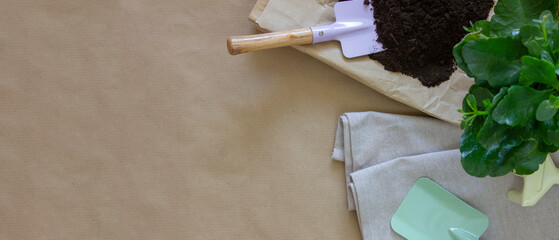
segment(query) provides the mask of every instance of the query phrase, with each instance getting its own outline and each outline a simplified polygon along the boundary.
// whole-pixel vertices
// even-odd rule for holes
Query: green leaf
[[[474,78],[474,82],[477,84],[486,86],[490,86],[487,80],[479,78]]]
[[[509,173],[513,170],[516,165],[515,159],[510,159],[507,155],[507,153],[515,149],[516,148],[511,148],[513,149],[498,149],[500,150],[497,156],[495,161],[491,162],[490,169],[488,175],[492,177],[496,177],[503,176]]]
[[[485,108],[489,108],[491,105],[492,104],[490,99],[484,99],[483,102],[483,104]]]
[[[494,96],[489,89],[477,84],[473,84],[469,89],[469,93],[473,95],[475,98],[477,103],[478,109],[481,109],[485,107],[484,100],[488,100],[491,102]]]
[[[491,20],[491,31],[499,36],[514,35],[517,30],[522,26],[526,24],[534,24],[533,19],[538,19],[543,10],[548,10],[552,12],[556,12],[557,6],[557,0],[499,0],[494,9],[495,14]]]
[[[546,158],[548,153],[540,151],[538,147],[538,142],[534,140],[526,141],[521,145],[512,151],[508,153],[506,157],[512,162],[516,163],[514,170],[516,174],[522,175],[526,175],[531,174],[538,169],[540,164],[544,162]]]
[[[551,145],[557,147],[559,147],[559,130],[557,129],[549,129],[546,131],[544,131],[540,134],[542,134],[542,139],[546,144]],[[547,150],[550,152],[554,152],[557,150]]]
[[[462,108],[457,111],[463,114],[463,118],[461,121],[461,129],[463,129],[470,125],[473,120],[479,117],[484,117],[488,115],[488,111],[492,104],[492,100],[494,97],[490,90],[487,88],[477,84],[475,84],[470,87],[469,92],[464,98],[462,102]]]
[[[477,21],[473,26],[473,30],[475,34],[476,33],[486,36],[489,36],[490,34],[490,21],[484,20],[479,20],[481,21]]]
[[[549,100],[552,105],[556,108],[559,108],[559,97],[558,97],[554,95],[550,95]]]
[[[476,137],[476,141],[486,149],[491,150],[495,149],[501,145],[506,141],[511,141],[507,146],[515,146],[520,143],[513,143],[512,141],[516,141],[516,135],[521,136],[525,132],[511,132],[512,127],[504,124],[500,124],[494,121],[491,113],[506,94],[508,88],[503,87],[499,93],[492,98],[492,102],[490,107],[488,110],[489,114],[486,119],[477,136]],[[507,135],[513,133],[514,137],[507,137]]]
[[[486,20],[480,20],[474,24],[470,30],[469,29],[470,33],[464,36],[460,43],[455,45],[452,52],[458,67],[464,71],[468,76],[473,77],[471,73],[463,59],[462,52],[463,46],[467,43],[471,41],[475,40],[479,38],[485,38],[489,36],[490,30],[490,22]]]
[[[470,122],[464,119],[462,121],[461,119],[460,127],[461,129],[465,129],[470,123]]]
[[[535,149],[529,148],[533,145],[528,145],[523,139],[528,139],[532,132],[530,127],[523,127],[511,128],[511,131],[518,131],[517,137],[513,139],[507,139],[497,148],[490,150],[485,149],[482,145],[475,140],[475,136],[481,132],[483,121],[478,119],[465,129],[460,139],[460,150],[462,154],[461,164],[466,172],[470,175],[477,177],[484,177],[489,175],[493,177],[505,175],[510,172],[516,167],[520,166],[521,162],[527,157],[531,157],[530,153],[536,153],[537,149],[537,144]]]
[[[543,55],[546,54],[546,50],[545,49],[538,41],[534,40],[529,40],[525,45],[528,50],[529,55],[538,58],[542,58]]]
[[[544,143],[548,145],[553,145],[559,147],[559,127],[557,126],[557,122],[556,118],[553,118],[546,121],[540,122],[539,121],[538,128],[538,132],[540,137],[543,142]]]
[[[519,82],[525,86],[529,86],[535,82],[543,83],[551,86],[556,89],[559,89],[559,82],[557,79],[557,75],[555,71],[555,66],[548,61],[542,60],[529,56],[523,56],[521,59],[521,63],[522,63]]]
[[[542,27],[545,28],[545,32],[546,34],[550,34],[552,30],[555,25],[555,21],[554,16],[549,10],[545,10],[540,14],[539,19],[539,24],[544,23]]]
[[[497,37],[499,38],[479,39],[467,43],[463,46],[462,53],[464,62],[471,72],[474,77],[487,80],[490,86],[495,87],[509,86],[518,82],[521,68],[520,62],[520,58],[527,53],[527,49],[522,45],[521,41],[513,38]]]
[[[544,142],[540,142],[538,146],[538,147],[541,152],[552,153],[557,151],[558,149],[559,151],[559,147],[556,146],[551,144],[545,144]]]
[[[490,113],[492,113],[497,106],[498,104],[504,97],[507,93],[509,88],[508,87],[504,87],[500,89],[499,93],[496,94],[493,99],[491,108],[489,109]]]
[[[477,111],[477,104],[475,96],[471,94],[467,94],[463,100],[462,107],[463,105],[463,111],[467,113]]]
[[[545,158],[547,153],[539,151],[538,157],[534,157],[520,163],[514,170],[515,173],[519,175],[528,175],[532,174],[539,169],[539,165],[545,161]],[[535,155],[537,154],[532,154]]]
[[[489,167],[487,163],[495,161],[497,157],[496,151],[488,151],[481,146],[476,140],[476,137],[483,122],[483,120],[475,119],[472,124],[465,128],[460,140],[461,162],[463,168],[469,175],[479,177],[486,177],[489,173]]]
[[[520,39],[523,44],[528,50],[529,54],[534,57],[541,58],[546,51],[542,45],[543,41],[543,35],[542,31],[540,27],[536,25],[525,25],[520,28],[519,35]]]
[[[501,145],[502,147],[506,148],[515,147],[517,146],[523,141],[534,138],[534,134],[536,133],[535,129],[536,125],[536,121],[532,121],[528,124],[523,126],[517,126],[512,128],[507,136]]]
[[[536,119],[539,121],[546,121],[554,117],[558,110],[559,109],[555,108],[553,104],[551,104],[549,100],[545,100],[541,102],[536,111]]]
[[[545,50],[541,52],[541,56],[540,57],[541,59],[550,63],[554,63],[555,61],[553,56],[546,50]],[[544,48],[549,48],[546,46],[544,46]]]
[[[520,39],[522,43],[526,46],[527,43],[538,38],[542,38],[543,36],[542,30],[539,27],[535,25],[524,25],[520,28],[519,35]]]
[[[534,131],[532,124],[529,124],[525,126],[519,126],[513,127],[503,124],[499,124],[493,120],[491,116],[488,116],[483,126],[480,130],[477,136],[476,141],[483,147],[488,150],[494,150],[498,148],[502,148],[505,149],[515,147],[521,144],[524,140],[532,138]]]
[[[531,56],[538,58],[554,63],[556,60],[553,50],[557,41],[559,37],[557,34],[558,25],[550,11],[546,11],[542,12],[539,19],[533,20],[536,25],[524,25],[520,28],[519,35],[520,39],[527,48]]]
[[[469,69],[467,65],[463,59],[462,51],[465,44],[469,42],[469,40],[465,40],[463,39],[462,41],[455,45],[452,52],[456,62],[457,66],[462,70],[470,77],[474,77]],[[471,35],[469,34],[465,36],[468,37],[466,36]]]
[[[535,117],[535,112],[540,103],[545,100],[551,95],[551,91],[539,91],[528,87],[520,86],[513,86],[508,89],[506,96],[504,96],[502,101],[498,103],[492,113],[492,116],[495,121],[501,124],[506,124],[510,126],[525,125]]]
[[[559,23],[557,22],[556,21],[550,32],[550,36],[548,36],[548,37],[550,41],[550,47],[553,49],[551,50],[557,51],[559,48]]]
[[[488,150],[493,150],[498,148],[505,139],[511,132],[509,130],[513,127],[503,124],[499,124],[493,120],[490,114],[486,120],[479,132],[475,140],[484,148]]]

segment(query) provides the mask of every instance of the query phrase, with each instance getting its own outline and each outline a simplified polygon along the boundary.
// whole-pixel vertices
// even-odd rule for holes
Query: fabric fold
[[[350,174],[358,170],[396,158],[401,157],[458,148],[461,131],[457,126],[428,117],[399,115],[375,112],[356,112],[343,114],[339,120],[332,156],[333,160],[345,161],[346,184],[350,183]],[[347,193],[349,210],[355,210],[353,196]]]

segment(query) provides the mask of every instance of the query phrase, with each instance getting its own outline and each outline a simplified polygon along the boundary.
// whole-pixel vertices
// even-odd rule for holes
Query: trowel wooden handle
[[[313,35],[310,28],[302,28],[293,30],[278,32],[241,36],[232,36],[227,39],[227,45],[230,55],[236,55],[242,53],[259,50],[274,48],[297,45],[310,44],[313,42]]]

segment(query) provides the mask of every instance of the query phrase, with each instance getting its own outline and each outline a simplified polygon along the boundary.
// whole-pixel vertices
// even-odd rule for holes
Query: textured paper
[[[329,42],[312,45],[295,46],[295,48],[318,59],[364,84],[392,98],[450,123],[457,124],[462,117],[456,110],[461,108],[462,100],[473,80],[460,70],[455,71],[448,80],[436,87],[429,88],[422,86],[418,80],[400,73],[386,71],[380,63],[371,60],[366,56],[351,59],[343,58],[339,42]],[[337,0],[305,1],[294,0],[259,0],[249,18],[256,24],[258,28],[264,31],[280,31],[304,27],[327,25],[335,21],[333,6]]]
[[[391,229],[390,220],[416,180],[422,177],[428,177],[489,217],[489,227],[481,239],[555,239],[559,234],[557,224],[559,204],[559,188],[555,187],[549,190],[535,206],[523,207],[507,199],[507,192],[512,189],[521,190],[522,179],[511,174],[496,178],[478,178],[470,176],[461,168],[459,149],[451,149],[457,146],[460,132],[458,128],[434,119],[369,112],[347,113],[342,116],[341,129],[336,136],[336,143],[343,142],[343,144],[335,144],[333,158],[346,162],[346,173],[349,177],[348,194],[353,204],[348,207],[356,209],[363,238],[367,240],[378,240],[404,239]],[[391,143],[400,143],[391,147],[386,146]],[[551,157],[558,159],[559,155],[555,153]],[[425,141],[415,141],[415,139],[425,139]],[[387,122],[394,123],[387,126]]]
[[[257,32],[247,18],[256,0],[217,1],[169,0],[2,0],[0,4],[0,240],[148,240],[283,239],[358,240],[360,235],[355,213],[347,211],[343,167],[328,161],[338,117],[344,112],[372,110],[405,114],[423,114],[418,111],[378,93],[324,64],[291,48],[234,56],[228,54],[226,40],[228,36]]]

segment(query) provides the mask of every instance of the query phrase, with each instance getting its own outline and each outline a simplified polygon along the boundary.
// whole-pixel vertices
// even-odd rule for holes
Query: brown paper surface
[[[386,71],[380,63],[371,60],[366,56],[350,59],[344,58],[341,52],[341,48],[338,41],[294,47],[307,54],[308,54],[387,96],[433,116],[457,125],[462,116],[456,111],[461,108],[463,99],[473,81],[461,70],[455,71],[448,80],[436,87],[429,88],[422,86],[418,80],[400,73]],[[335,22],[333,7],[337,0],[308,1],[290,0],[259,0],[250,16],[250,20],[256,24],[258,29],[265,31],[280,31],[304,27],[327,25]]]
[[[55,0],[49,1],[0,1],[0,220],[0,239],[360,239],[356,215],[346,209],[344,166],[330,159],[338,118],[344,112],[372,110],[386,112],[420,115],[421,112],[388,98],[315,59],[290,48],[278,49],[229,57],[225,43],[228,36],[257,33],[247,19],[255,0],[221,1],[120,0],[116,1]]]

